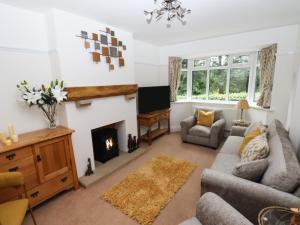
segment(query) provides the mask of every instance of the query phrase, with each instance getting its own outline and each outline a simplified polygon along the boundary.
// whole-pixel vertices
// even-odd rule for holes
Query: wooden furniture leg
[[[151,130],[151,126],[148,126],[148,132],[147,130],[148,140],[148,145],[151,145],[152,143]]]
[[[168,134],[170,134],[170,115],[168,118]]]

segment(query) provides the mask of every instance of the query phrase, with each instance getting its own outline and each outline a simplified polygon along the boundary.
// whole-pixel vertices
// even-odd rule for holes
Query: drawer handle
[[[11,172],[15,172],[18,171],[19,167],[17,165],[16,167],[11,168],[7,171]]]
[[[39,193],[39,191],[37,191],[33,193],[30,195],[33,199],[34,198],[38,197]]]
[[[39,163],[42,159],[40,155],[37,155],[37,160]]]
[[[66,182],[68,178],[69,177],[64,177],[60,180],[63,182]]]
[[[9,160],[13,160],[16,155],[15,153],[11,153],[11,154],[6,155],[6,158]]]

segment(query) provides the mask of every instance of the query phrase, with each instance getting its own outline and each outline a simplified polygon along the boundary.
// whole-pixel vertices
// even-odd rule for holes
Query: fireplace
[[[116,128],[110,127],[104,127],[102,128],[97,128],[92,130],[92,137],[94,156],[95,160],[104,163],[113,158],[119,155],[118,134],[118,132]]]

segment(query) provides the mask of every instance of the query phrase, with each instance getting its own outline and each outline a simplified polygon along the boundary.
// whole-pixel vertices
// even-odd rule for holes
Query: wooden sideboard
[[[166,110],[157,111],[150,113],[144,114],[140,114],[137,116],[138,124],[138,136],[140,140],[144,140],[148,142],[149,145],[151,145],[153,139],[162,135],[166,133],[170,134],[170,109],[166,109]],[[141,128],[142,126],[147,127],[147,133],[141,136]],[[164,121],[162,120],[167,120],[167,128],[161,128],[161,121]],[[158,128],[154,130],[151,129],[154,124],[157,124]]]
[[[60,126],[55,129],[45,129],[19,135],[19,142],[13,144],[9,146],[0,145],[0,172],[12,172],[16,171],[21,172],[24,176],[25,184],[31,205],[34,206],[50,198],[60,192],[71,188],[78,189],[79,185],[73,151],[71,137],[73,130]],[[7,188],[0,190],[0,202],[19,198],[22,194],[22,188]]]

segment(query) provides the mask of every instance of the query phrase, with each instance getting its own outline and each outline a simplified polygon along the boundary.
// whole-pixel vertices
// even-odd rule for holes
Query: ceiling
[[[201,0],[182,0],[182,6],[192,9],[192,13],[186,16],[187,24],[184,26],[175,20],[170,29],[166,27],[166,22],[164,18],[160,21],[147,24],[143,13],[144,9],[149,10],[157,7],[152,0],[24,0],[0,0],[0,2],[40,12],[44,12],[52,8],[57,8],[95,19],[127,30],[133,32],[134,38],[148,42],[160,46],[200,39],[250,31],[292,24],[300,24],[300,0]],[[158,0],[158,5],[161,1],[162,0]]]

